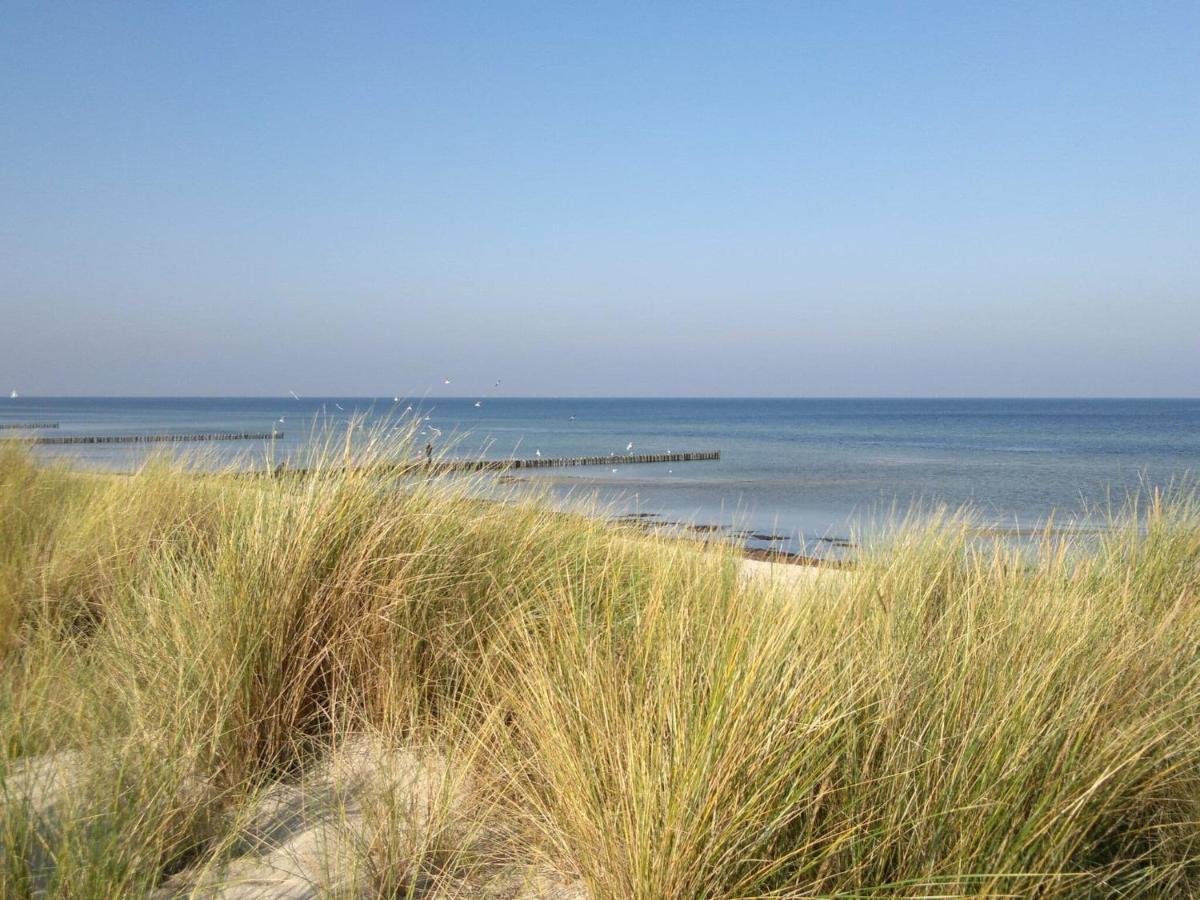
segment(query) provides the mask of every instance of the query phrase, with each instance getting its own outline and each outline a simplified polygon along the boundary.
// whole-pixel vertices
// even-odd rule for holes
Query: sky
[[[1200,3],[1177,3],[182,3],[5,3],[0,22],[0,388],[30,395],[473,395],[501,378],[505,394],[529,396],[1200,396]]]

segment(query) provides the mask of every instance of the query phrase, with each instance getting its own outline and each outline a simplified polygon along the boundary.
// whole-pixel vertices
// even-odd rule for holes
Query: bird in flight
[[[293,391],[289,390],[289,394],[291,395],[293,399],[298,400],[301,398]]]

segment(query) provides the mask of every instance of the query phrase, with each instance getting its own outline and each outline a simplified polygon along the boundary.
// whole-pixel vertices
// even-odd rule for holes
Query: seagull
[[[627,444],[626,451],[627,453],[632,451],[633,447],[634,446],[632,441]]]
[[[494,386],[498,388],[501,384],[501,380],[497,379]]]
[[[448,385],[452,384],[451,383],[451,379],[447,378],[443,379],[443,384]]]
[[[291,395],[293,399],[298,400],[301,398],[293,391],[289,390],[289,394]]]
[[[335,402],[335,407],[339,410],[344,412],[344,408],[339,404]]]
[[[278,420],[279,423],[284,423],[285,421],[285,417],[280,417]]]
[[[612,473],[616,473],[617,472],[617,468],[612,468]]]
[[[475,407],[478,408],[482,406],[482,401],[476,401],[474,404]]]
[[[576,417],[573,415],[572,415],[568,417],[570,421],[575,421]]]
[[[400,402],[400,398],[398,396],[394,396],[393,398],[393,402],[395,403],[399,403]]]
[[[536,449],[535,452],[535,456],[539,458],[541,458],[542,453],[541,455],[540,449]]]

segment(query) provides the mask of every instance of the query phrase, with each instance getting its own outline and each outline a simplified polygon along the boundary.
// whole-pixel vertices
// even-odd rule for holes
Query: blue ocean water
[[[446,398],[393,402],[393,398],[28,398],[0,399],[0,422],[54,420],[61,426],[47,435],[284,430],[285,436],[272,451],[278,456],[294,451],[310,436],[314,418],[341,424],[355,414],[374,420],[401,418],[410,403],[428,417],[425,435],[460,456],[517,457],[615,454],[612,466],[550,470],[528,473],[560,497],[596,496],[619,513],[653,513],[672,519],[784,534],[791,549],[813,547],[821,537],[845,537],[856,523],[913,503],[972,504],[985,521],[1013,528],[1037,526],[1055,510],[1059,521],[1145,485],[1166,485],[1200,467],[1200,400],[856,399],[590,399]],[[151,450],[144,447],[102,446],[40,447],[45,456],[68,455],[87,465],[129,468]],[[619,459],[631,441],[638,453],[720,449],[721,461],[624,466]],[[224,458],[240,453],[265,458],[267,445],[208,444],[202,452]]]

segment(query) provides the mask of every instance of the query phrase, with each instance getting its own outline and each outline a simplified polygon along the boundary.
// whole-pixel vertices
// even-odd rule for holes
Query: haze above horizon
[[[1200,382],[1200,5],[1196,4],[801,5],[361,4],[320,9],[279,3],[120,6],[10,2],[0,25],[0,391],[30,395],[478,395],[501,379],[500,393],[528,396],[1197,396]]]

